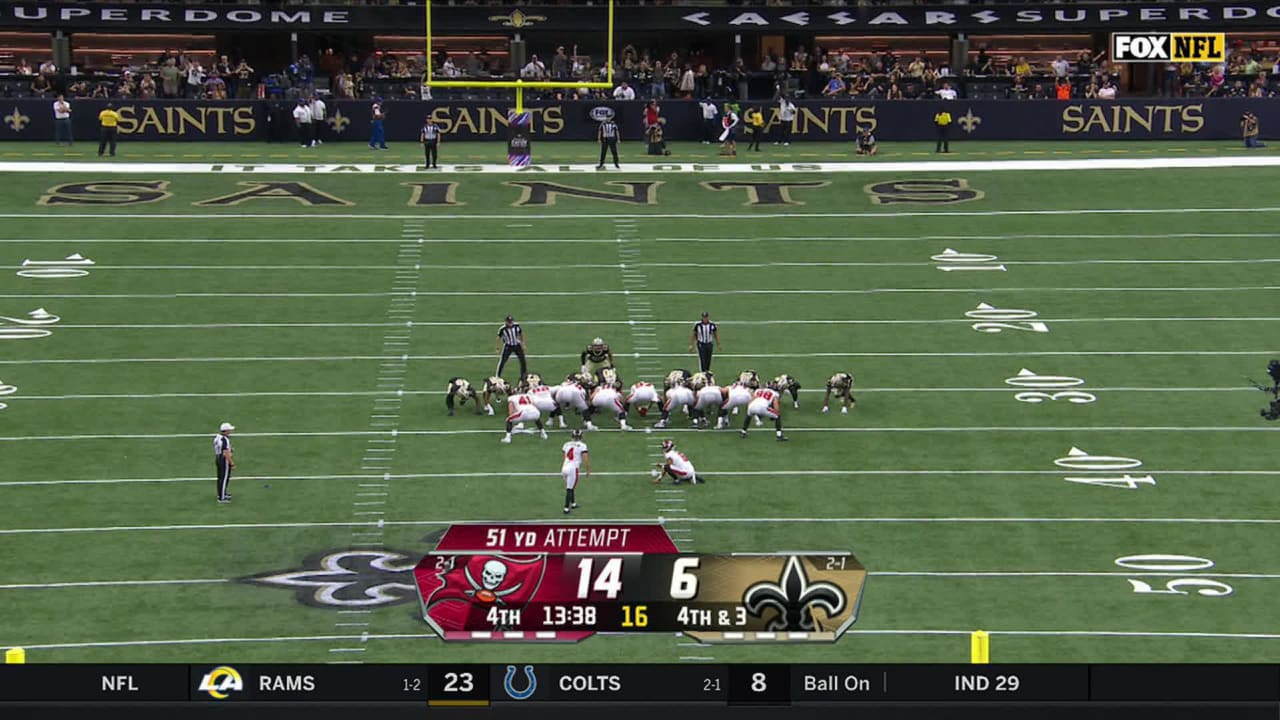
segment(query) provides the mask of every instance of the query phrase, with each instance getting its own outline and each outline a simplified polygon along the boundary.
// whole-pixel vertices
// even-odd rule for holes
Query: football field
[[[1280,589],[1280,445],[1258,411],[1270,397],[1249,386],[1279,354],[1276,168],[1094,169],[899,169],[817,172],[802,164],[698,173],[689,147],[670,171],[412,172],[415,150],[375,160],[407,163],[404,170],[372,171],[373,157],[348,148],[317,149],[318,170],[190,172],[177,162],[243,162],[244,147],[131,147],[145,172],[51,166],[7,173],[0,209],[0,647],[26,646],[30,662],[967,662],[970,631],[991,631],[993,662],[1280,662],[1275,593]],[[576,369],[581,349],[596,335],[612,345],[623,382],[658,381],[672,368],[697,368],[688,333],[704,309],[718,322],[724,347],[713,366],[722,381],[746,369],[800,379],[800,408],[784,403],[785,444],[766,426],[749,432],[693,430],[684,416],[655,432],[653,413],[623,433],[609,417],[587,436],[594,474],[580,486],[574,520],[662,521],[683,552],[852,551],[870,571],[856,624],[837,644],[712,646],[669,634],[595,637],[576,645],[443,644],[423,621],[410,570],[450,523],[483,520],[563,522],[559,449],[567,430],[500,443],[503,415],[445,414],[444,387],[456,375],[478,384],[495,370],[494,335],[508,312],[524,326],[533,370],[553,381]],[[661,439],[672,438],[709,480],[704,486],[653,484],[648,472]],[[237,465],[230,504],[216,504],[210,444],[220,422],[233,421]],[[855,374],[856,410],[821,414],[824,383],[837,370]],[[1017,152],[1020,159],[1122,157],[1111,148],[1080,144]],[[1136,157],[1218,154],[1215,149],[1131,145]],[[2,155],[34,163],[63,159],[11,144]],[[989,146],[954,159],[1004,159]]]

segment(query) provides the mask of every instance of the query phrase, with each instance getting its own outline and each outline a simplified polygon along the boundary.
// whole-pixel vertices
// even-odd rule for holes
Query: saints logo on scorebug
[[[208,693],[214,699],[224,699],[232,693],[244,690],[241,674],[234,668],[229,666],[219,666],[204,675],[198,688],[199,691]]]
[[[770,611],[774,614],[765,627],[770,631],[814,631],[819,629],[814,617],[814,609],[822,609],[829,618],[837,616],[844,612],[847,603],[846,594],[840,587],[830,582],[810,580],[799,557],[790,555],[777,582],[763,581],[749,586],[744,593],[742,605],[751,616],[762,618]]]
[[[329,550],[307,558],[302,569],[265,573],[241,579],[245,583],[296,590],[297,601],[309,606],[321,608],[375,608],[402,604],[418,599],[412,573],[416,562],[408,553],[374,549]]]
[[[12,113],[3,117],[4,122],[9,128],[15,132],[20,132],[24,130],[30,122],[29,116],[22,114],[19,109],[15,106]]]

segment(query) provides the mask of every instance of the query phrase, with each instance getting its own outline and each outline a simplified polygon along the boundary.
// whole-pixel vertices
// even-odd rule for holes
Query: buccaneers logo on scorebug
[[[546,563],[543,557],[521,558],[499,555],[475,555],[455,558],[443,556],[428,556],[414,572],[423,602],[424,616],[442,632],[462,630],[483,625],[486,614],[494,607],[515,609],[521,607],[533,598],[541,584]]]

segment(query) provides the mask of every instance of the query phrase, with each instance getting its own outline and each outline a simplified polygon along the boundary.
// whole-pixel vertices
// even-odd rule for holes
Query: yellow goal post
[[[514,88],[516,92],[516,112],[523,112],[523,89],[611,89],[613,85],[614,23],[614,0],[608,0],[607,9],[606,81],[526,81],[520,78],[513,80],[437,80],[433,79],[432,32],[432,0],[425,0],[426,79],[424,84],[430,88]]]

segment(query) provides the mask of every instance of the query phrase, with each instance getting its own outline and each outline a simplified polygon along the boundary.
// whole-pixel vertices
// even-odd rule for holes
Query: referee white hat
[[[229,431],[234,431],[235,427],[231,423],[227,422],[222,422],[218,431],[222,432]]]

